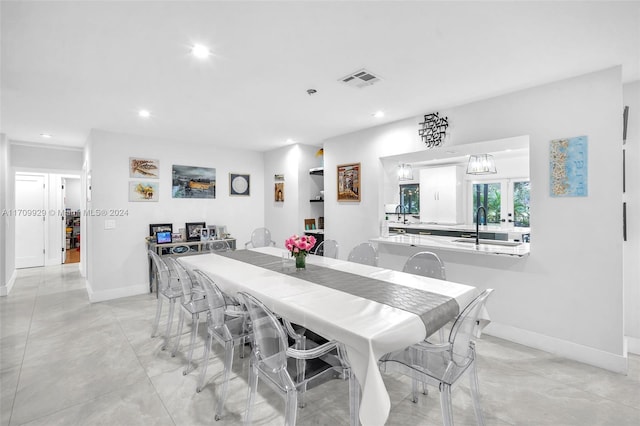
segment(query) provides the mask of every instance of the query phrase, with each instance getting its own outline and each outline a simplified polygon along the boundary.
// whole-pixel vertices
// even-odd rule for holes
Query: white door
[[[16,255],[15,268],[23,268],[44,266],[45,227],[44,222],[46,217],[45,204],[45,178],[41,175],[16,175],[16,185],[15,192],[16,208],[15,231]]]

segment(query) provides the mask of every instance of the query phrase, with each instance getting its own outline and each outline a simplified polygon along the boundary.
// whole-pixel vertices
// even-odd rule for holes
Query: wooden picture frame
[[[206,222],[194,222],[192,223],[185,223],[186,236],[187,241],[200,241],[201,237],[201,229],[206,227]]]
[[[349,202],[361,202],[361,163],[353,163],[351,164],[337,165],[337,199],[340,203],[342,201]]]

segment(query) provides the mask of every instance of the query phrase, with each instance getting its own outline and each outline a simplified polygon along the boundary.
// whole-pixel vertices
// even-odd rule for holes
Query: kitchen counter
[[[404,224],[400,222],[395,222],[389,221],[388,223],[391,235],[404,233],[418,235],[425,235],[451,237],[475,237],[476,229],[475,225],[462,224],[454,225],[450,225],[423,223],[410,223]],[[505,225],[481,225],[479,229],[480,238],[490,240],[515,241],[522,241],[529,242],[530,228],[509,226]]]
[[[471,238],[464,238],[440,236],[435,236],[408,234],[400,234],[387,237],[379,237],[370,239],[371,243],[421,248],[441,250],[463,253],[487,255],[495,255],[519,257],[524,257],[529,255],[530,247],[530,243],[518,243],[506,241],[488,240],[481,239],[478,248],[475,244],[475,239]]]

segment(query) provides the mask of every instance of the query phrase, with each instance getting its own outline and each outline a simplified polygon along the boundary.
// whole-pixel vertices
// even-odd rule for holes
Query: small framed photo
[[[284,183],[275,183],[274,194],[274,198],[276,202],[284,202]]]
[[[361,190],[360,186],[361,176],[361,167],[360,163],[352,163],[354,164],[337,165],[337,201],[352,201],[357,202],[361,201]]]
[[[201,233],[203,228],[207,228],[205,222],[195,222],[193,223],[185,223],[187,241],[201,241]]]
[[[275,174],[274,176],[274,180],[277,181],[284,181],[285,179],[284,174]]]
[[[233,196],[250,196],[250,174],[243,174],[229,173],[229,194]]]
[[[166,224],[150,224],[149,227],[149,236],[154,237],[156,237],[157,232],[170,232],[170,234],[173,230],[172,224],[168,224],[164,223]]]

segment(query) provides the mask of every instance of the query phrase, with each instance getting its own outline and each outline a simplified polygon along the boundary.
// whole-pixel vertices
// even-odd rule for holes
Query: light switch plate
[[[106,230],[115,229],[116,227],[116,221],[112,219],[108,219],[110,220],[105,220],[104,225],[104,229]]]

